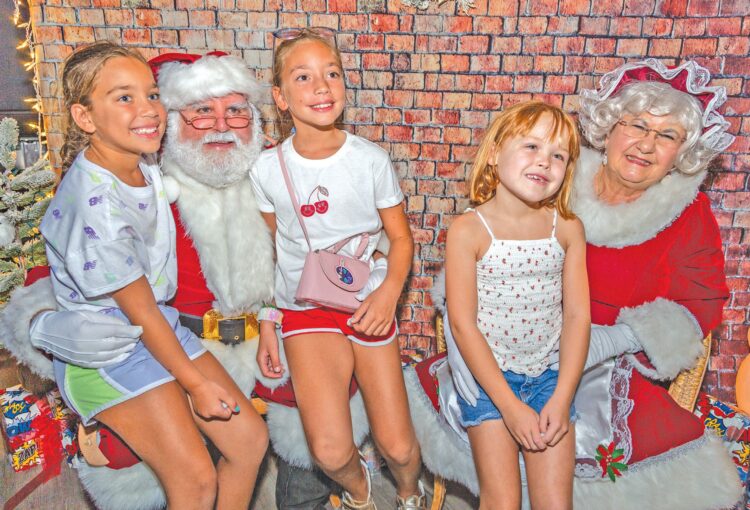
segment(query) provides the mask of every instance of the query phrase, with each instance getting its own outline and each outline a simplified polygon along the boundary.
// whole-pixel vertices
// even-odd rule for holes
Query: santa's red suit
[[[731,507],[741,495],[738,473],[731,459],[718,438],[705,430],[700,420],[677,404],[658,380],[672,380],[680,371],[693,367],[702,351],[702,339],[721,322],[723,304],[728,297],[719,231],[707,197],[697,190],[706,172],[691,176],[673,173],[649,189],[635,202],[614,206],[599,201],[594,194],[593,177],[602,162],[598,153],[583,149],[577,169],[572,200],[574,210],[585,226],[587,238],[587,265],[590,287],[592,324],[628,323],[644,350],[636,355],[624,355],[594,367],[585,373],[577,392],[575,508],[620,509],[704,509]],[[425,465],[432,471],[459,482],[478,494],[476,475],[468,446],[450,426],[451,416],[437,410],[454,389],[443,357],[425,361],[407,374],[407,388]],[[619,462],[626,465],[614,482],[608,478],[606,453],[621,450]],[[596,455],[606,449],[604,461]]]

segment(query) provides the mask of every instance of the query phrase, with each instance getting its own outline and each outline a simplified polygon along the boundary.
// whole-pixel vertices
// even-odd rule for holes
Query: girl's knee
[[[309,440],[309,446],[311,454],[316,464],[324,471],[328,473],[332,473],[338,471],[346,466],[356,454],[356,449],[351,441],[338,441],[331,438],[320,438],[315,440]]]
[[[419,459],[420,452],[418,443],[415,437],[396,437],[389,438],[384,442],[378,441],[379,451],[389,465],[406,466],[415,462]]]
[[[170,506],[179,501],[194,502],[196,508],[212,508],[218,492],[218,479],[216,470],[209,457],[207,462],[198,460],[180,466],[178,474],[165,481],[164,487]]]

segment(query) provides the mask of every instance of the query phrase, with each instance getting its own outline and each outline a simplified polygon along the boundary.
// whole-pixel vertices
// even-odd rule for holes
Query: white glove
[[[142,327],[129,325],[119,318],[110,315],[89,311],[45,311],[33,319],[30,329],[31,342],[35,347],[50,353],[57,358],[68,363],[87,368],[99,368],[119,362],[127,358],[136,345],[143,331]]]
[[[473,406],[476,406],[479,395],[479,388],[473,375],[470,371],[461,355],[451,331],[447,310],[443,317],[443,324],[444,334],[446,341],[448,363],[451,369],[452,379],[455,387],[460,396]]]
[[[638,341],[632,329],[627,324],[621,323],[610,326],[592,325],[591,330],[589,349],[584,369],[585,370],[606,360],[624,353],[632,353],[640,351],[643,349],[641,345]]]
[[[364,301],[367,297],[370,294],[382,284],[386,277],[388,266],[387,259],[384,257],[375,260],[370,274],[368,280],[364,286],[355,297],[360,301]]]

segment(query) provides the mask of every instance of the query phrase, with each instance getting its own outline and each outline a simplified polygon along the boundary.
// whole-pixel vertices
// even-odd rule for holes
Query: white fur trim
[[[36,374],[47,379],[54,380],[54,375],[52,361],[32,346],[29,333],[32,318],[38,313],[45,310],[57,310],[57,303],[53,292],[50,278],[43,278],[28,287],[20,287],[13,291],[9,301],[0,314],[0,340],[14,357],[29,368]]]
[[[163,184],[167,197],[169,204],[174,203],[179,197],[181,189],[179,182],[173,177],[166,174],[163,178]]]
[[[447,311],[446,298],[446,289],[445,268],[443,268],[434,279],[432,288],[430,292],[431,294],[433,305],[442,315]]]
[[[587,241],[593,245],[618,248],[640,244],[651,239],[677,219],[685,208],[693,202],[706,175],[705,171],[689,176],[675,171],[669,174],[658,183],[651,186],[634,202],[615,205],[609,205],[599,200],[594,190],[594,177],[601,165],[601,153],[582,147],[575,174],[571,201],[574,212],[579,216],[585,227]]]
[[[674,510],[702,510],[720,508],[732,508],[741,497],[743,491],[736,468],[720,439],[710,432],[705,436],[697,440],[698,444],[694,448],[687,444],[685,450],[672,455],[663,461],[639,467],[631,472],[627,471],[613,483],[606,478],[594,481],[590,479],[576,479],[574,486],[574,507],[582,509],[613,510]]]
[[[231,93],[239,93],[245,95],[251,103],[258,103],[261,99],[264,88],[255,79],[244,61],[238,57],[228,55],[219,57],[215,56],[205,56],[190,64],[175,62],[167,62],[160,67],[158,75],[158,82],[161,100],[167,110],[179,110],[187,106],[206,99],[225,96]]]
[[[469,447],[443,420],[437,413],[421,386],[416,372],[413,367],[407,367],[404,372],[404,376],[412,419],[417,437],[420,444],[423,463],[427,469],[448,479],[460,483],[469,489],[475,495],[479,493],[476,471]]]
[[[77,466],[78,474],[83,486],[99,510],[154,510],[163,508],[166,504],[165,494],[158,480],[149,467],[143,461],[125,469],[113,469],[106,467],[92,467],[81,460]]]
[[[10,245],[15,238],[15,229],[8,218],[5,214],[0,214],[0,247],[4,247]]]
[[[310,470],[314,465],[310,453],[298,409],[277,404],[268,403],[267,421],[271,443],[276,453],[290,464]],[[361,445],[369,432],[369,424],[360,392],[357,392],[350,400],[350,409],[352,420],[354,442],[357,446]]]
[[[693,367],[703,351],[702,333],[695,318],[687,308],[673,301],[661,298],[632,308],[622,308],[616,322],[630,326],[656,371],[644,371],[640,363],[633,364],[646,376],[669,380],[674,379],[680,371]]]
[[[165,161],[162,166],[163,171],[179,183],[181,191],[177,204],[181,222],[190,237],[199,256],[201,268],[208,287],[217,299],[219,310],[225,316],[257,311],[264,302],[268,302],[273,298],[274,280],[273,242],[266,224],[260,214],[250,180],[246,178],[228,188],[214,188],[198,182],[187,175],[176,164]]]

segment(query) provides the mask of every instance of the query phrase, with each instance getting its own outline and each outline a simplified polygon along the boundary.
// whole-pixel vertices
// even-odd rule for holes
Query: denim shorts
[[[553,394],[557,384],[559,371],[548,369],[538,376],[534,377],[516,373],[511,371],[501,371],[506,381],[517,398],[533,409],[536,413],[540,413]],[[501,413],[481,386],[477,383],[479,394],[475,407],[458,395],[458,402],[461,413],[461,424],[465,427],[476,426],[487,420],[498,420],[502,419]],[[571,401],[570,415],[571,422],[575,419],[575,407]]]

